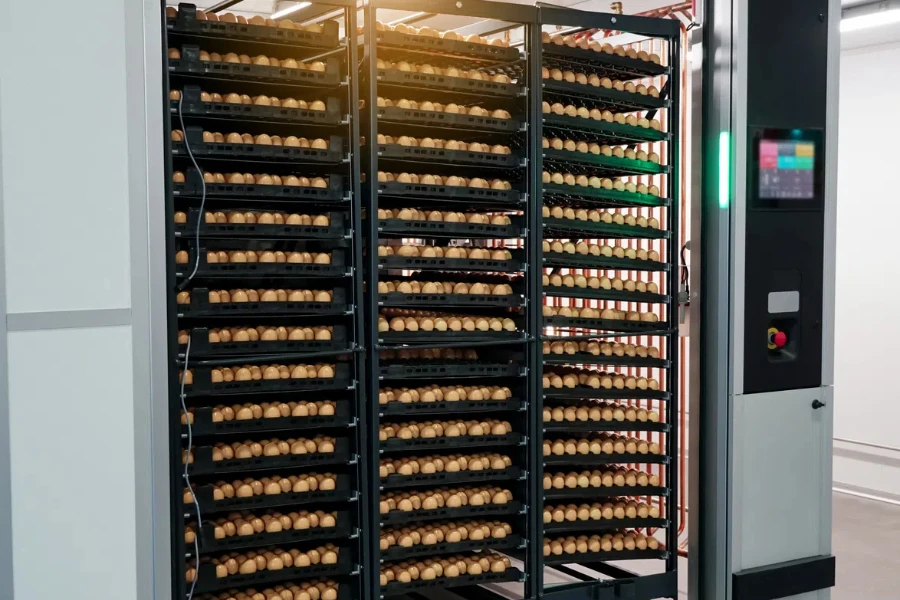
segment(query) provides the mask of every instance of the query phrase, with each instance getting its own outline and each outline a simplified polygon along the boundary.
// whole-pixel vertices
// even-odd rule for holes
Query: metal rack
[[[663,113],[679,114],[680,33],[678,21],[603,14],[540,6],[539,21],[545,29],[540,62],[541,100],[550,103],[537,108],[535,138],[546,174],[536,184],[546,206],[540,231],[546,240],[542,260],[546,278],[531,293],[544,300],[543,351],[545,389],[538,390],[545,420],[532,432],[535,452],[544,452],[539,472],[531,479],[532,501],[550,514],[550,523],[537,522],[546,553],[534,574],[543,598],[677,598],[677,306],[679,177],[678,119],[661,117],[668,127],[649,126]],[[659,548],[632,546],[626,538],[624,548],[564,546],[566,536],[621,530],[641,533],[659,542]],[[661,53],[659,62],[603,51],[603,31],[638,35],[644,41],[625,45]],[[617,501],[637,500],[644,515],[600,514],[594,503],[590,514],[564,514],[559,507],[599,502],[606,510]],[[644,560],[659,563],[651,575],[640,575],[620,566],[623,560]],[[550,569],[575,583],[545,584]],[[609,313],[605,309],[652,312],[659,318]],[[646,475],[618,472],[600,477],[597,469],[636,469]],[[617,254],[600,253],[583,243],[609,245]],[[615,185],[603,179],[621,177],[633,185]],[[631,154],[644,148],[662,158]],[[659,346],[659,354],[633,346]],[[612,117],[620,112],[635,117],[628,120]],[[657,184],[659,191],[636,187]]]
[[[464,597],[487,592],[480,584],[523,582],[529,597],[536,593],[527,574],[537,566],[527,552],[534,534],[528,496],[530,424],[536,416],[529,399],[537,366],[533,353],[537,305],[525,301],[536,274],[533,244],[534,170],[538,160],[530,143],[531,54],[509,47],[387,30],[377,23],[382,10],[416,12],[422,7],[408,0],[377,0],[365,6],[364,118],[369,118],[366,129],[367,233],[367,319],[371,352],[369,377],[370,405],[369,453],[372,478],[382,482],[367,504],[385,536],[401,522],[426,527],[447,522],[499,521],[510,525],[510,536],[461,542],[381,548],[377,528],[368,541],[373,566],[489,551],[525,560],[503,571],[390,582],[376,567],[369,582],[375,598],[411,593],[429,596],[431,589],[451,588]],[[461,3],[440,0],[428,4],[429,13],[452,16],[459,23],[493,19],[508,27],[530,32],[536,23],[536,8],[490,2]],[[447,456],[488,453],[508,459],[485,470],[403,475],[384,472],[386,460],[411,456]],[[482,505],[420,508],[404,512],[389,503],[404,491],[426,496],[448,486],[464,490],[489,486],[510,491],[511,498]],[[512,430],[424,438],[379,440],[389,425],[452,420],[507,421]],[[508,397],[443,398],[388,400],[388,388],[422,388],[433,383],[509,390]],[[431,319],[420,331],[394,331],[390,311],[414,310],[447,313],[447,330],[432,329]],[[389,249],[414,240],[418,247],[486,248],[489,256],[399,256]],[[454,330],[452,314],[514,320],[514,329]],[[435,348],[467,354],[423,360],[398,360],[406,351]],[[466,142],[470,147],[435,148],[426,142],[410,146],[401,136]],[[442,175],[444,180],[390,181],[378,172]],[[509,181],[510,186],[468,186],[449,179],[455,176]],[[433,211],[510,217],[487,221],[438,217]],[[441,102],[485,108],[464,114],[441,111]],[[418,219],[413,211],[385,214],[384,209],[417,209],[435,217]],[[482,78],[463,78],[448,69],[480,71]],[[485,293],[473,286],[492,288],[505,285],[504,293]],[[387,311],[389,329],[383,332],[377,324]],[[486,152],[494,146],[508,146],[509,153]],[[412,286],[417,282],[453,282],[447,285]]]
[[[197,593],[324,578],[340,582],[339,598],[383,598],[447,588],[466,598],[499,598],[493,583],[524,599],[677,598],[677,381],[678,171],[678,121],[662,116],[679,112],[680,30],[676,21],[477,1],[434,0],[424,18],[446,14],[458,28],[467,22],[494,37],[513,30],[522,40],[510,47],[377,28],[380,11],[419,13],[412,0],[372,0],[360,10],[349,0],[314,4],[314,15],[330,18],[320,31],[197,20],[190,4],[164,17],[165,47],[180,50],[166,59],[167,185],[171,450],[173,571],[181,576],[196,553],[183,535],[185,523],[195,523],[201,558],[264,547],[308,549],[332,543],[344,549],[333,564],[216,577],[214,565],[201,564]],[[325,509],[338,513],[333,527],[221,537],[206,517]],[[476,552],[499,552],[513,561],[503,570],[399,580],[382,580],[382,566]],[[542,41],[542,28],[566,35],[626,31],[665,47],[660,63]],[[382,541],[382,531],[476,521],[508,524],[509,532],[472,539],[405,544]],[[639,530],[662,542],[657,549],[590,547],[544,554],[544,540],[619,530]],[[331,472],[335,477],[270,493],[223,493],[222,481]],[[192,414],[194,504],[182,502],[182,456],[189,430],[182,422],[182,396]],[[231,52],[322,62],[314,69],[207,60]],[[231,405],[331,401],[325,412],[241,413]],[[318,435],[334,438],[328,452],[276,453],[277,441]],[[658,85],[659,97],[586,82],[589,75]],[[265,455],[238,459],[218,443],[276,440]],[[283,136],[281,147],[214,135],[219,130]],[[545,518],[545,510],[597,502],[598,514]],[[306,104],[224,101],[232,93],[306,99]],[[661,128],[602,118],[603,110],[662,120]],[[486,499],[436,497],[445,489],[492,488]],[[656,574],[639,575],[611,563],[640,559],[659,565]],[[585,81],[544,78],[543,67],[583,73]],[[490,454],[479,469],[468,469],[458,457]],[[486,111],[444,112],[434,103],[483,107]],[[573,105],[570,112],[545,112],[544,100]],[[288,135],[318,140],[315,145],[284,145]],[[575,578],[559,586],[544,583],[550,573]],[[173,598],[187,596],[182,576],[173,582]],[[186,364],[192,378],[182,394],[179,376]],[[479,71],[482,77],[458,77],[453,68]],[[602,182],[620,175],[636,187]],[[636,189],[638,183],[659,185],[659,193]],[[642,149],[659,153],[658,161],[636,155]],[[574,142],[554,148],[550,137]],[[452,177],[482,178],[478,186]],[[544,172],[573,175],[558,181]],[[242,173],[269,174],[249,181]],[[231,219],[228,212],[257,214]]]
[[[166,197],[169,305],[173,598],[198,597],[221,590],[255,588],[326,580],[338,583],[340,599],[363,594],[360,533],[368,526],[359,498],[368,483],[366,470],[360,468],[358,431],[364,428],[364,336],[358,309],[363,304],[359,155],[359,130],[355,62],[357,39],[341,32],[356,31],[355,3],[334,0],[321,4],[341,21],[327,20],[319,27],[292,27],[200,14],[194,5],[161,6],[165,49],[164,105],[168,144]],[[279,549],[254,568],[217,567],[210,559]],[[195,493],[187,494],[182,461],[185,450],[191,451],[187,472]],[[254,530],[229,530],[237,512]],[[290,525],[259,522],[280,514],[292,520]],[[226,138],[214,132],[250,132]],[[187,571],[196,566],[196,586]]]

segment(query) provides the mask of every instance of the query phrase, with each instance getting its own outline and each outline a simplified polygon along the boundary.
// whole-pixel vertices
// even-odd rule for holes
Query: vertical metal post
[[[358,564],[360,572],[357,580],[360,588],[359,594],[360,598],[368,598],[369,580],[372,571],[368,557],[368,546],[371,542],[373,528],[371,513],[365,499],[369,498],[372,485],[368,446],[369,435],[367,410],[370,391],[367,386],[366,333],[362,311],[365,301],[363,235],[361,176],[360,112],[359,107],[360,90],[359,79],[361,74],[357,64],[359,53],[356,9],[348,6],[345,10],[345,24],[347,51],[348,104],[350,152],[352,252],[353,256],[354,328],[354,353],[353,358],[356,369],[357,431],[357,488],[360,494],[357,504],[360,531]]]
[[[680,195],[680,174],[678,168],[681,152],[680,127],[681,79],[681,58],[680,35],[668,37],[669,55],[669,84],[671,103],[669,111],[669,124],[670,140],[667,151],[670,173],[667,177],[668,193],[671,203],[667,217],[669,236],[667,244],[667,259],[670,264],[667,287],[670,298],[667,309],[670,332],[668,336],[668,357],[670,365],[667,371],[667,390],[670,394],[669,404],[666,408],[666,416],[669,427],[666,443],[669,460],[667,482],[669,493],[667,501],[667,516],[670,522],[667,534],[667,545],[669,552],[667,560],[667,570],[676,570],[678,558],[678,535],[677,510],[679,474],[678,469],[678,420],[677,411],[678,403],[679,349],[678,312],[679,308],[678,291],[680,276]]]
[[[366,396],[372,400],[365,407],[365,431],[362,436],[364,446],[360,463],[368,472],[368,486],[361,489],[361,503],[368,516],[368,532],[363,540],[362,549],[365,592],[362,598],[379,598],[380,555],[379,540],[380,523],[379,508],[380,493],[378,428],[379,422],[379,358],[377,349],[378,295],[378,226],[377,211],[378,207],[377,156],[375,144],[377,139],[377,63],[376,8],[370,2],[364,6],[364,55],[362,67],[355,67],[365,74],[363,85],[359,89],[368,121],[365,128],[366,144],[358,146],[359,151],[365,158],[363,165],[367,191],[363,198],[366,212],[365,231],[360,230],[366,241],[366,258],[364,267],[366,282],[366,300],[362,319],[366,325],[365,350],[367,371]],[[355,36],[355,31],[349,34]]]
[[[542,342],[543,325],[542,248],[542,146],[542,111],[543,91],[541,71],[542,63],[542,49],[540,17],[538,23],[526,26],[525,35],[527,97],[526,144],[528,151],[528,201],[526,205],[526,220],[528,231],[526,242],[527,269],[526,300],[529,333],[532,338],[527,382],[528,430],[528,472],[526,504],[528,508],[525,597],[536,600],[542,597],[543,591],[543,457],[542,453],[543,431],[542,417],[543,399],[542,373],[543,369]]]

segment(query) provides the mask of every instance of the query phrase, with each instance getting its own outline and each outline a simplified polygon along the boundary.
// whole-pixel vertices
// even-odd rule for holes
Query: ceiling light
[[[900,22],[900,9],[893,9],[885,11],[879,11],[864,15],[842,19],[840,27],[841,32],[850,32],[882,26],[888,25]]]
[[[287,16],[311,5],[311,2],[301,2],[294,5],[280,10],[271,15],[271,20],[276,20]]]

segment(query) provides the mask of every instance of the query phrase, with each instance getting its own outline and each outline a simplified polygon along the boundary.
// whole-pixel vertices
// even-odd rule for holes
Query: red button
[[[778,331],[773,337],[773,342],[776,347],[780,348],[784,346],[787,342],[787,337],[784,332]]]

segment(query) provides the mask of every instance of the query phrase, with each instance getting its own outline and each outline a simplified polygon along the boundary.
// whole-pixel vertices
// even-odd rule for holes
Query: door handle
[[[826,406],[826,404],[817,399],[814,399],[812,403],[812,408],[815,410]]]

